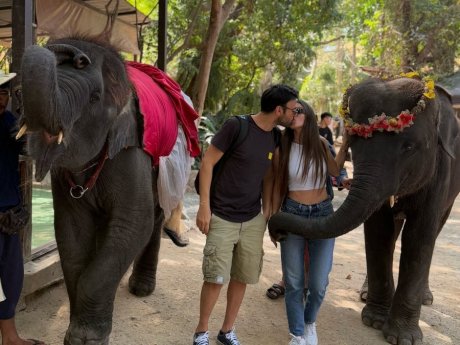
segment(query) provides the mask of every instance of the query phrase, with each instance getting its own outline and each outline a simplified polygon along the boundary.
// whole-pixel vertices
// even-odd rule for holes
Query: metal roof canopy
[[[89,34],[100,34],[106,22],[106,12],[105,7],[110,0],[0,0],[0,41],[13,42],[13,56],[11,70],[18,73],[24,49],[35,42],[36,35],[43,35],[54,29],[54,35],[59,35],[60,31],[69,31],[74,30],[78,33]],[[118,17],[113,31],[115,44],[126,47],[122,50],[136,54],[139,52],[137,38],[139,26],[149,22],[148,18],[138,11],[125,0],[120,0],[118,10]],[[166,38],[167,16],[167,0],[159,0],[158,7],[158,67],[165,71],[166,63]],[[127,31],[131,31],[131,35],[127,38]],[[54,28],[49,22],[54,20]],[[88,20],[88,16],[92,17],[92,21]],[[39,14],[43,24],[40,24]],[[46,31],[40,27],[47,27]],[[59,7],[63,12],[57,11]],[[36,23],[39,19],[38,28]],[[39,13],[36,8],[40,9]]]
[[[12,13],[13,3],[18,0],[0,0],[0,40],[11,44],[12,36],[12,20],[13,22]],[[149,22],[145,15],[138,11],[126,1],[120,0],[119,4],[117,21],[133,26],[145,24]],[[65,2],[77,4],[83,6],[92,12],[105,15],[105,7],[108,1],[109,0],[65,0]],[[41,29],[40,24],[37,28],[37,35],[46,35],[47,31]],[[35,0],[37,6],[42,0]],[[35,17],[33,21],[34,26],[36,26]],[[50,8],[55,7],[51,5]]]

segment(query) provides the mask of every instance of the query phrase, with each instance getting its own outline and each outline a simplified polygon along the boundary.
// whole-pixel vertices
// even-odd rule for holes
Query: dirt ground
[[[202,281],[201,267],[202,253],[205,238],[194,226],[194,219],[197,209],[198,200],[196,195],[188,193],[185,202],[188,219],[190,245],[184,248],[175,247],[168,239],[163,238],[156,290],[153,295],[145,298],[136,298],[127,292],[127,274],[120,284],[115,303],[113,330],[111,336],[111,345],[189,345],[198,317],[199,293]],[[318,318],[318,335],[320,345],[387,345],[380,331],[364,326],[359,317],[364,304],[359,301],[358,293],[365,276],[365,258],[362,226],[356,230],[337,239],[333,265],[328,292]],[[460,344],[460,198],[458,198],[450,218],[438,239],[431,269],[431,287],[435,297],[433,306],[422,308],[420,323],[424,336],[424,344],[439,345]],[[265,296],[266,289],[281,277],[279,250],[275,248],[266,234],[264,241],[265,256],[264,267],[259,284],[248,287],[247,293],[236,324],[236,330],[241,343],[247,345],[271,345],[288,344],[289,338],[283,299],[272,301]],[[48,344],[61,344],[68,324],[69,308],[64,284],[59,284],[44,291],[27,304],[27,308],[17,314],[17,323],[24,336],[46,340]],[[223,292],[215,309],[210,326],[211,335],[214,340],[223,318],[225,295]],[[339,205],[347,193],[336,192],[335,204]],[[397,274],[398,262],[395,257],[395,274]],[[398,242],[397,255],[400,248]]]

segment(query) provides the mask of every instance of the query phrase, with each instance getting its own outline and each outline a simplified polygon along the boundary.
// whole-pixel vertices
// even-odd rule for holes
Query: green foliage
[[[384,67],[394,72],[406,67],[427,72],[436,75],[443,75],[453,73],[455,66],[455,58],[460,51],[460,7],[457,0],[413,0],[409,1],[393,0],[372,0],[364,3],[373,2],[374,15],[369,17],[364,21],[365,29],[360,35],[360,42],[365,52],[362,57],[361,64]]]
[[[237,7],[223,27],[214,55],[205,106],[204,114],[221,113],[226,115],[256,112],[259,110],[259,99],[262,89],[275,82],[283,82],[299,88],[305,71],[304,67],[310,64],[314,55],[314,46],[321,38],[322,32],[331,21],[339,19],[335,7],[337,0],[319,0],[313,1],[293,0],[282,2],[267,0],[238,1]],[[169,51],[174,52],[182,46],[188,36],[187,47],[168,64],[168,70],[189,94],[193,89],[201,54],[201,43],[204,38],[209,17],[208,1],[196,0],[183,2],[170,0],[169,5]],[[144,48],[144,57],[151,60],[156,50]],[[197,5],[201,12],[195,17]],[[273,70],[269,77],[266,70]]]
[[[156,16],[156,14],[153,10],[158,6],[158,0],[127,0],[128,3],[135,7],[142,13],[145,15],[149,15],[150,14],[152,18]]]
[[[460,54],[460,7],[457,0],[289,0],[283,1],[261,0],[237,0],[237,6],[223,27],[214,54],[205,106],[203,124],[208,130],[199,129],[205,141],[213,127],[218,128],[230,115],[254,113],[259,111],[260,93],[271,84],[281,82],[301,89],[301,97],[307,99],[317,112],[328,111],[335,113],[345,87],[366,76],[359,70],[359,66],[370,66],[381,67],[397,73],[407,60],[414,69],[428,71],[437,76],[453,72],[455,68],[455,58]],[[207,28],[209,23],[210,0],[168,0],[168,71],[179,83],[187,94],[191,94],[194,87]],[[157,10],[151,13],[152,24],[144,30],[144,62],[155,63],[157,52],[156,31]],[[138,8],[146,14],[158,5],[158,0],[136,0]],[[410,16],[403,17],[402,3],[410,4]]]

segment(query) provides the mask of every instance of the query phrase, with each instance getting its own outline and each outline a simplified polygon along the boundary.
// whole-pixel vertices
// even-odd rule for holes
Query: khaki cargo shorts
[[[258,282],[262,270],[263,260],[263,238],[266,227],[266,222],[264,217],[261,213],[247,222],[237,223],[226,221],[213,214],[211,219],[209,231],[203,253],[204,255],[202,268],[204,277],[204,281],[219,284],[225,284],[231,279],[248,284],[254,284]]]

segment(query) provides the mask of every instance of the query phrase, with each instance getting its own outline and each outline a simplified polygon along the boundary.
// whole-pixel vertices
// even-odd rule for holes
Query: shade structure
[[[106,22],[106,16],[105,7],[108,2],[107,0],[35,0],[35,12],[38,35],[49,35],[56,38],[69,36],[82,35],[97,35],[104,29]],[[112,32],[111,42],[125,52],[136,54],[140,53],[138,45],[137,34],[137,25],[149,23],[145,16],[124,0],[120,0],[117,19]],[[14,19],[12,16],[12,4],[13,0],[0,0],[0,40],[2,45],[7,46],[11,45],[11,24]]]

